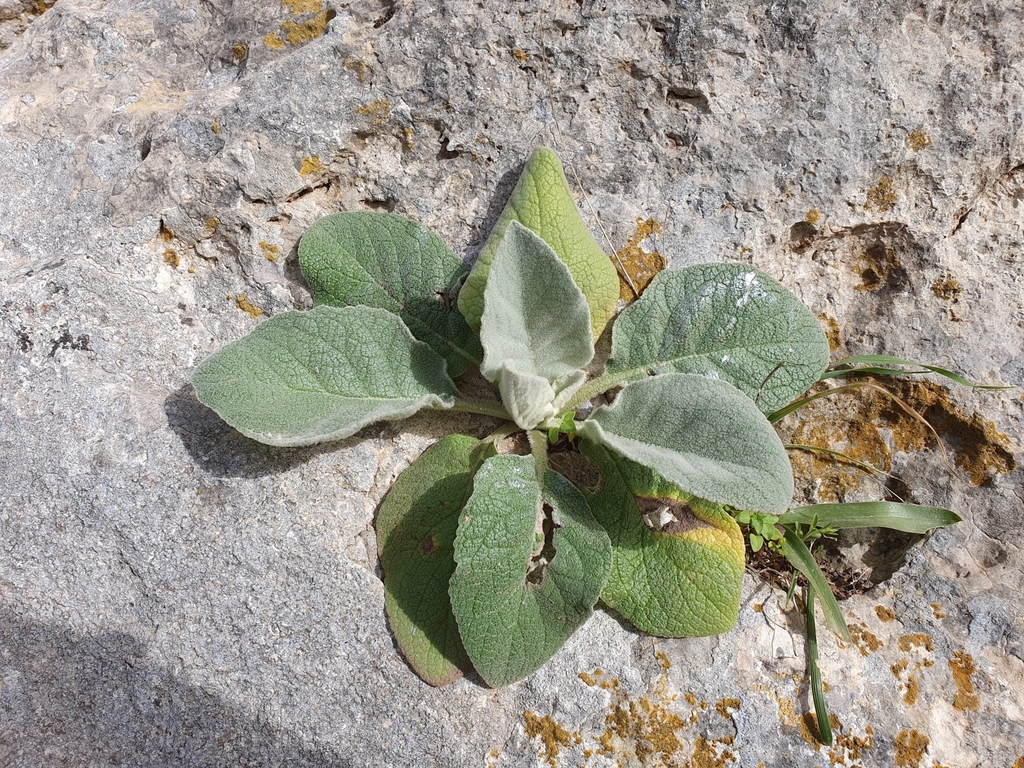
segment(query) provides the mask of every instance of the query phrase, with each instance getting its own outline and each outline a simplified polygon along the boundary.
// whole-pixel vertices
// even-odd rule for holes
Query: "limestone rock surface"
[[[0,0],[0,762],[5,765],[572,766],[1024,766],[1024,614],[1021,600],[1024,401],[1024,9],[1017,0],[853,3],[830,0],[631,0],[480,3],[469,0],[59,0],[55,3]],[[531,150],[540,143],[559,151],[590,228],[608,251],[636,259],[657,250],[675,267],[720,259],[756,264],[799,295],[828,328],[835,355],[886,354],[931,362],[1006,390],[970,390],[930,376],[889,384],[898,402],[874,389],[854,390],[783,424],[789,442],[823,444],[879,466],[889,474],[872,479],[816,454],[794,453],[798,501],[900,498],[957,509],[965,522],[925,539],[877,534],[842,539],[844,564],[877,583],[842,602],[856,643],[819,638],[836,745],[817,745],[805,675],[804,623],[777,588],[749,573],[738,628],[720,637],[654,641],[600,610],[551,662],[523,682],[495,691],[470,678],[437,690],[422,683],[402,660],[386,625],[372,523],[376,506],[399,471],[447,431],[484,435],[494,426],[484,418],[419,416],[325,447],[274,450],[241,437],[196,401],[188,379],[200,360],[276,313],[312,304],[297,267],[297,239],[321,215],[340,210],[395,210],[432,228],[469,261],[480,248]]]

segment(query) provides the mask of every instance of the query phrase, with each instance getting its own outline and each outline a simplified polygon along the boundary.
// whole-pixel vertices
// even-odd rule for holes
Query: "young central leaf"
[[[387,311],[361,306],[339,308],[322,306],[307,312],[289,312],[270,318],[245,337],[225,347],[203,362],[192,377],[197,397],[241,433],[260,442],[281,446],[305,445],[348,437],[372,422],[405,418],[424,408],[451,408],[458,391],[446,372],[444,360],[427,345],[414,339],[399,317]]]
[[[614,266],[587,228],[577,209],[557,155],[549,149],[540,146],[531,156],[508,202],[478,258],[458,297],[458,306],[471,326],[478,329],[485,306],[484,294],[492,263],[511,223],[519,222],[542,238],[568,267],[574,280],[585,296],[591,312],[593,338],[597,339],[615,312],[618,296],[618,277]]]
[[[511,222],[495,257],[487,284],[481,334],[484,356],[481,372],[490,381],[498,385],[505,405],[520,427],[531,429],[546,418],[554,415],[583,381],[581,368],[589,363],[594,354],[589,309],[581,291],[574,283],[566,267],[540,238],[517,222]]]
[[[789,460],[778,436],[750,398],[726,382],[691,374],[665,374],[630,384],[619,393],[611,406],[600,406],[579,429],[579,434],[654,470],[689,493],[711,501],[741,509],[771,513],[786,511],[793,494],[793,478]]]
[[[641,297],[623,312],[614,325],[612,353],[608,366],[608,373],[633,373],[636,380],[652,373],[674,372],[700,374],[726,380],[755,400],[763,413],[771,413],[806,391],[819,377],[829,363],[829,347],[822,328],[810,311],[771,277],[740,264],[706,264],[658,274]]]
[[[596,523],[582,494],[563,477],[547,471],[542,489],[531,457],[506,455],[489,458],[475,475],[472,495],[463,510],[455,542],[456,569],[450,583],[451,604],[466,651],[479,674],[490,686],[506,685],[525,676],[545,663],[589,617],[605,583],[611,566],[611,546],[606,532]],[[530,575],[538,515],[543,501],[550,505],[555,528],[552,543],[555,554],[536,583]]]
[[[343,212],[323,217],[307,230],[299,244],[299,263],[317,304],[336,306],[364,305],[385,309],[400,316],[416,338],[427,343],[447,361],[449,374],[455,378],[471,363],[478,364],[482,353],[476,335],[455,306],[459,283],[468,272],[462,260],[452,252],[438,236],[418,223],[394,214],[362,212]]]
[[[617,456],[603,448],[584,441],[580,449],[594,464],[602,476],[600,489],[589,499],[594,516],[608,532],[613,546],[613,568],[601,599],[641,630],[662,637],[713,635],[730,630],[737,621],[745,557],[743,537],[737,523],[721,506],[688,495],[646,467]],[[643,523],[640,512],[663,507],[674,519],[660,530],[652,530]]]

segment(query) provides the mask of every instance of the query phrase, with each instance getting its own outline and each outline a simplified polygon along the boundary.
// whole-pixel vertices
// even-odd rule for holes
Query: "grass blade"
[[[891,376],[924,374],[929,372],[942,376],[962,385],[978,389],[995,390],[1012,388],[1005,385],[984,385],[975,383],[953,372],[943,368],[905,359],[882,355],[862,355],[845,358],[832,366],[821,376],[820,380],[856,373],[868,373]],[[909,366],[921,369],[908,371],[890,366]]]
[[[870,502],[815,504],[792,509],[780,516],[779,523],[787,526],[812,523],[816,520],[819,525],[829,525],[838,529],[874,527],[887,528],[908,533],[924,534],[933,529],[960,522],[962,518],[948,509],[893,502],[880,501]]]
[[[808,662],[810,685],[820,739],[824,746],[833,746],[833,736],[825,701],[820,669],[818,663],[818,652],[815,619],[815,592],[813,586],[808,586],[805,592],[807,637],[808,651]]]
[[[852,642],[851,636],[835,597],[824,575],[810,551],[799,536],[789,527],[785,526],[783,545],[783,553],[796,569],[802,573],[820,598],[827,625],[845,642]]]

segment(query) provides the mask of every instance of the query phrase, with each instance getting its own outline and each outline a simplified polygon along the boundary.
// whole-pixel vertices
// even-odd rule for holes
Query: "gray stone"
[[[429,225],[468,260],[479,250],[531,149],[542,142],[560,152],[586,220],[610,252],[637,234],[637,217],[657,220],[661,231],[642,242],[679,266],[722,259],[752,263],[774,275],[833,326],[836,354],[890,354],[952,367],[978,382],[1020,385],[1024,319],[1024,126],[1021,121],[1024,12],[1014,0],[987,3],[683,2],[478,3],[362,0],[349,3],[170,0],[61,0],[41,14],[35,2],[0,0],[0,726],[0,763],[13,766],[78,764],[418,766],[809,765],[1010,766],[1024,756],[1020,509],[1024,499],[1021,390],[975,390],[943,383],[897,390],[941,435],[941,448],[896,406],[864,410],[872,395],[802,417],[832,446],[887,463],[891,477],[832,486],[827,461],[798,491],[798,502],[895,496],[956,509],[965,522],[917,542],[870,535],[851,543],[846,563],[891,578],[842,602],[857,641],[848,647],[819,627],[822,670],[839,736],[832,749],[816,746],[808,724],[804,619],[754,572],[746,578],[739,626],[720,637],[653,641],[601,610],[545,667],[519,684],[491,691],[470,677],[441,690],[425,686],[402,661],[386,624],[372,525],[374,510],[396,475],[435,439],[453,430],[483,435],[495,425],[482,418],[421,415],[326,447],[277,450],[241,438],[196,401],[188,379],[201,359],[275,313],[312,303],[297,268],[296,242],[311,222],[334,210],[393,210]]]

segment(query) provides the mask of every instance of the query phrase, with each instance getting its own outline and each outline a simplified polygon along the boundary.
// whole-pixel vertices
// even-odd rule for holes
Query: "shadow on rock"
[[[199,467],[217,477],[258,477],[280,473],[324,453],[359,443],[359,436],[334,442],[305,447],[278,447],[265,445],[242,435],[224,421],[212,410],[197,400],[192,384],[185,384],[169,395],[163,403],[169,427],[179,436],[185,449]]]
[[[349,767],[352,763],[329,750],[311,746],[202,689],[186,683],[144,659],[147,650],[136,638],[120,631],[84,636],[62,627],[50,626],[0,610],[0,674],[6,683],[0,691],[0,764],[14,768],[42,765],[251,766],[279,765]]]

